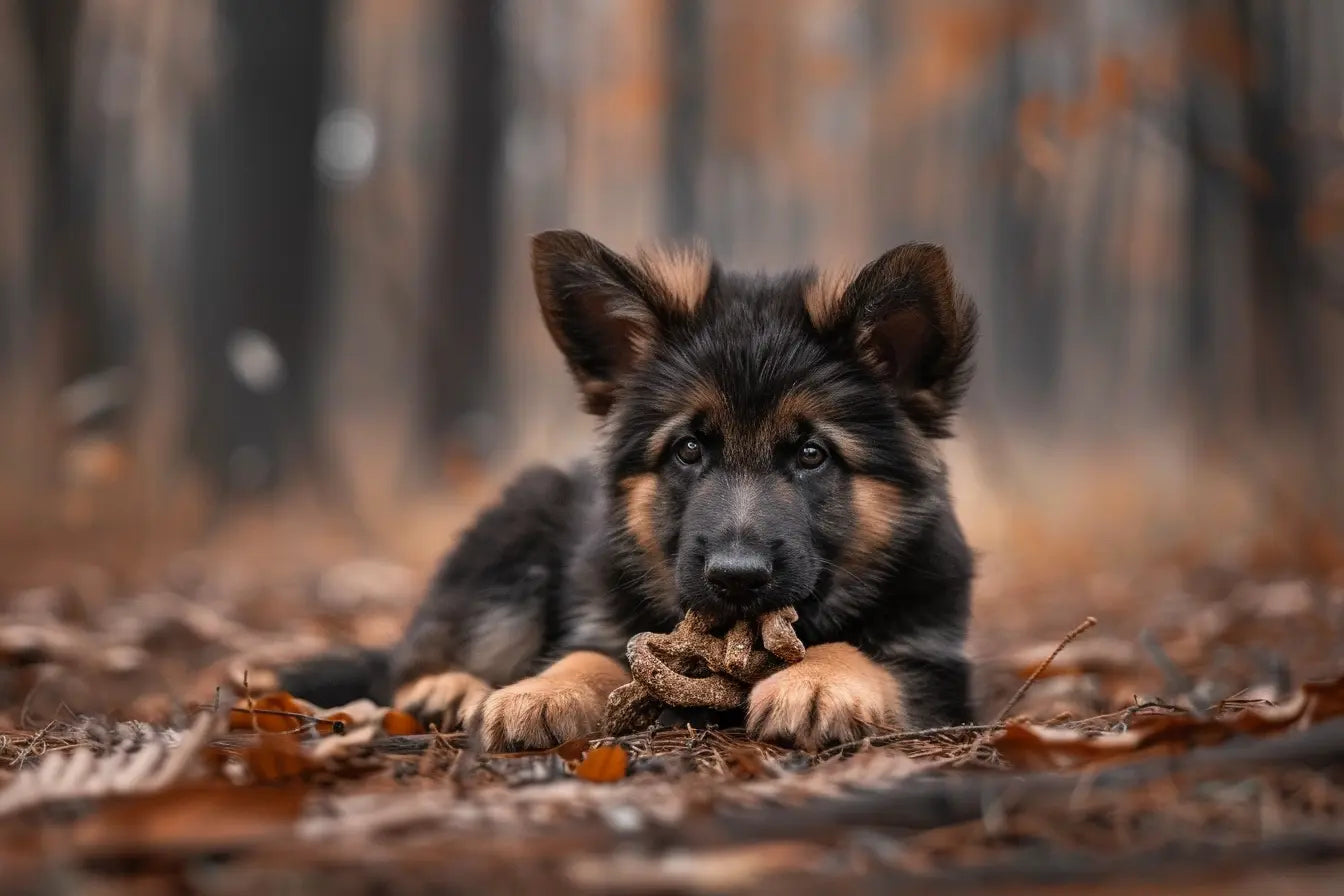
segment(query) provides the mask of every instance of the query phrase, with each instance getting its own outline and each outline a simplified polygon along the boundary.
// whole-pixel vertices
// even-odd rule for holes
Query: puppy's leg
[[[538,674],[496,691],[485,700],[481,710],[479,729],[483,748],[490,752],[547,748],[598,730],[608,697],[613,690],[631,680],[626,669],[609,655],[584,650],[571,652]]]
[[[816,750],[827,745],[851,741],[899,726],[901,710],[901,687],[893,673],[850,644],[836,642],[809,647],[803,660],[771,675],[754,686],[748,698],[747,728],[750,734],[758,739],[785,742],[806,750]]]
[[[970,705],[970,665],[963,655],[949,653],[922,657],[906,656],[886,663],[901,683],[903,703],[902,720],[905,726],[913,730],[971,724],[974,720]]]
[[[555,615],[567,553],[573,492],[571,478],[554,469],[537,469],[523,474],[505,492],[499,504],[482,514],[442,565],[400,643],[392,651],[390,666],[394,705],[446,730],[457,729],[478,713],[488,694],[496,687],[513,682],[535,670],[548,649],[547,619]]]
[[[538,592],[535,572],[506,592],[458,587],[433,590],[392,654],[392,674],[395,685],[393,704],[427,723],[433,723],[447,730],[463,727],[495,686],[520,678],[533,666],[543,649],[544,596]]]

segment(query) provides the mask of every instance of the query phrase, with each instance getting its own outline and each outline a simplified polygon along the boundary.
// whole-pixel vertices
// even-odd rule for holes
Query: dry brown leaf
[[[584,737],[580,737],[561,744],[552,751],[567,762],[579,762],[590,745],[590,740]]]
[[[1179,753],[1195,746],[1217,743],[1232,736],[1234,732],[1214,724],[1199,721],[1184,715],[1173,714],[1147,717],[1155,721],[1137,720],[1125,731],[1092,735],[1085,731],[1028,724],[1009,724],[992,742],[1000,754],[1017,768],[1028,770],[1059,770],[1118,761],[1131,761],[1142,754],[1145,758],[1155,753]]]
[[[1238,735],[1268,736],[1295,727],[1306,727],[1344,714],[1344,676],[1330,681],[1305,683],[1293,698],[1281,704],[1245,708],[1204,720],[1178,712],[1153,712],[1134,716],[1124,731],[1093,734],[1082,730],[1030,724],[1009,724],[991,741],[1002,756],[1019,769],[1056,770],[1115,762],[1125,762],[1158,754],[1171,754],[1220,743]]]
[[[576,776],[592,782],[604,783],[617,781],[625,777],[628,765],[629,757],[624,748],[618,745],[607,745],[591,749],[574,770]]]
[[[742,779],[756,779],[773,777],[765,763],[765,757],[758,748],[745,746],[735,747],[728,751],[726,758],[726,764],[729,771],[733,776]]]
[[[1307,727],[1344,714],[1344,675],[1334,680],[1304,683],[1292,698],[1280,704],[1252,707],[1247,708],[1230,717],[1229,722],[1238,732],[1248,734],[1264,734],[1273,733],[1290,726]]]
[[[289,830],[300,814],[305,789],[298,787],[266,788],[242,788],[226,785],[206,784],[175,788],[144,795],[109,798],[94,813],[77,821],[69,831],[69,844],[81,852],[116,853],[145,850],[153,851],[236,848],[270,839]]]

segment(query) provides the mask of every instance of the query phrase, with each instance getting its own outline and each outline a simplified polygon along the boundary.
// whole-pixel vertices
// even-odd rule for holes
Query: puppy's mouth
[[[767,612],[777,611],[796,604],[802,596],[772,590],[766,592],[744,593],[727,592],[711,587],[706,587],[691,595],[683,595],[681,602],[684,610],[694,610],[727,624],[744,619],[753,619]]]

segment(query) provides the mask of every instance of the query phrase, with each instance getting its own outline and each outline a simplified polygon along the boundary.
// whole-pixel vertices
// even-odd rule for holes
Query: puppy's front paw
[[[482,749],[492,752],[549,748],[599,730],[610,692],[630,679],[624,668],[606,655],[588,651],[577,651],[564,657],[536,676],[524,679],[494,692],[484,703],[477,721]]]
[[[835,643],[809,647],[804,659],[760,681],[751,691],[748,702],[747,728],[750,735],[761,740],[784,742],[809,751],[879,733],[896,726],[899,718],[899,687],[892,675],[849,644]]]
[[[455,671],[424,676],[398,689],[394,698],[394,705],[426,724],[435,724],[443,731],[452,731],[466,726],[468,722],[479,710],[493,689],[488,683],[466,672]]]
[[[550,748],[599,729],[605,701],[589,688],[577,683],[532,677],[502,688],[489,696],[484,703],[479,721],[482,748],[487,752],[502,752]]]

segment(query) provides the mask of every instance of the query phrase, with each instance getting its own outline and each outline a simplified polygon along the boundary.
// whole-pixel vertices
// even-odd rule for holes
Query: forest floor
[[[91,550],[80,563],[9,557],[0,612],[0,858],[8,893],[308,891],[345,892],[802,892],[824,887],[875,893],[903,884],[994,893],[1061,888],[1094,892],[1336,892],[1344,866],[1344,549],[1317,530],[1300,525],[1234,550],[1183,550],[1117,571],[989,578],[978,588],[974,648],[980,725],[965,729],[891,734],[812,755],[754,742],[733,730],[662,729],[616,739],[587,738],[541,754],[479,755],[460,734],[424,733],[399,715],[368,705],[317,708],[238,683],[239,673],[339,643],[383,644],[395,637],[422,587],[425,571],[335,550],[311,552],[286,566],[253,562],[243,547],[179,554],[130,576]],[[1082,622],[1085,627],[1021,694],[1020,687]]]

